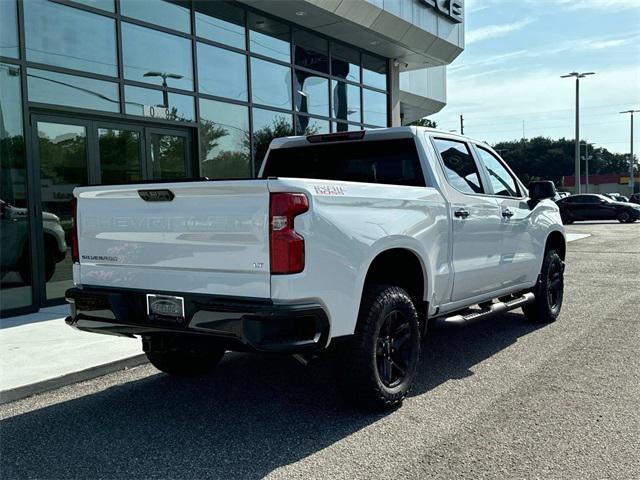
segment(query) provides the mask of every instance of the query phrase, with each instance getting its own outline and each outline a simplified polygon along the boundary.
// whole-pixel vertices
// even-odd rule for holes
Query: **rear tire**
[[[542,267],[538,282],[532,291],[535,295],[534,302],[523,307],[524,314],[527,320],[545,323],[550,323],[555,321],[559,315],[562,305],[563,300],[564,280],[563,276],[564,268],[564,263],[556,251],[552,249],[548,249],[545,253]]]
[[[561,219],[563,224],[568,225],[574,223],[573,217],[572,219],[569,214],[565,213],[561,213]]]
[[[617,216],[617,220],[621,223],[630,223],[634,222],[633,217],[630,213],[626,211],[621,211]]]
[[[387,410],[400,406],[412,387],[419,359],[420,341],[418,314],[411,298],[406,291],[398,287],[379,285],[365,287],[355,334],[337,345],[334,358],[337,381],[342,394],[351,403],[364,408],[376,410]]]
[[[222,358],[225,352],[224,348],[217,346],[213,346],[205,350],[198,348],[190,348],[185,345],[179,345],[166,350],[158,351],[147,351],[146,355],[149,361],[154,367],[163,372],[172,375],[184,377],[190,377],[203,375],[212,371]]]

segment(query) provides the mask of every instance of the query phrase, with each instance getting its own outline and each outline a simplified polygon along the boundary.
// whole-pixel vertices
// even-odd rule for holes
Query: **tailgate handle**
[[[138,190],[138,194],[143,200],[151,202],[162,201],[172,201],[175,197],[174,193],[168,189],[155,189],[151,190]]]

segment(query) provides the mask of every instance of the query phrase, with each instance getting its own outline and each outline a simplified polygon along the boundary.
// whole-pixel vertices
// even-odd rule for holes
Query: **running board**
[[[456,324],[472,321],[498,314],[504,313],[531,303],[535,300],[535,295],[529,291],[521,296],[505,302],[499,301],[484,309],[466,314],[458,314],[447,317],[444,318],[444,322]]]

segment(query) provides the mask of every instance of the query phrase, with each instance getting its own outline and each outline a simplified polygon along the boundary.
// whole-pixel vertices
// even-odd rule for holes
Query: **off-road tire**
[[[171,375],[185,377],[191,377],[203,375],[212,371],[222,358],[225,352],[224,348],[216,347],[206,352],[189,350],[183,348],[164,351],[155,351],[145,352],[149,361],[154,367],[163,372]]]
[[[361,304],[355,334],[338,344],[334,353],[335,372],[339,389],[345,399],[356,406],[374,410],[388,410],[400,406],[412,387],[419,359],[420,347],[420,339],[418,314],[410,295],[402,288],[386,285],[372,285],[366,287]],[[386,384],[382,377],[393,377],[393,369],[400,378],[394,382]],[[400,373],[403,366],[404,374]]]
[[[543,263],[537,284],[532,291],[535,295],[534,302],[524,306],[523,309],[526,319],[530,321],[544,323],[550,323],[555,321],[559,316],[563,300],[564,282],[563,277],[564,267],[564,263],[558,253],[554,249],[550,249],[545,252]]]

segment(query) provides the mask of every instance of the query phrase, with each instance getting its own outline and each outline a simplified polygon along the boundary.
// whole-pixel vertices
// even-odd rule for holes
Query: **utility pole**
[[[640,110],[628,110],[619,113],[623,114],[630,113],[630,149],[629,172],[629,184],[632,196],[635,191],[634,166],[634,144],[633,131],[634,113],[640,112]]]
[[[579,124],[579,80],[589,75],[595,74],[595,72],[586,72],[584,73],[572,72],[568,74],[560,77],[563,78],[575,77],[576,81],[576,88],[575,101],[576,105],[575,112],[575,144],[574,173],[576,193],[581,193],[580,159],[580,147]]]
[[[589,144],[588,142],[584,142],[585,149],[585,153],[584,157],[585,161],[585,193],[589,193],[589,161],[591,158],[589,155]]]
[[[461,113],[460,118],[460,134],[463,135],[464,135],[464,123],[463,116]]]

